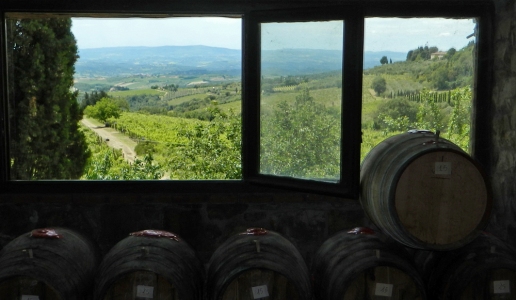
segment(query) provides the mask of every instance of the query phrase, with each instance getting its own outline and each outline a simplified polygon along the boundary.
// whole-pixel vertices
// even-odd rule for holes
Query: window
[[[143,18],[128,15],[124,18],[93,18],[80,16],[43,18],[37,18],[30,14],[14,14],[6,13],[7,32],[9,88],[10,162],[10,179],[15,180],[140,180],[241,179],[240,147],[241,59],[241,17],[181,17]],[[73,78],[72,90],[67,90]]]
[[[3,77],[2,88],[2,137],[5,146],[1,149],[2,167],[1,179],[9,191],[20,191],[28,187],[49,191],[56,187],[71,190],[109,189],[116,187],[138,190],[150,187],[168,191],[226,190],[230,187],[240,191],[259,190],[264,186],[286,187],[285,191],[296,190],[333,194],[357,199],[359,187],[360,153],[364,122],[364,112],[368,103],[362,101],[363,89],[370,88],[365,80],[369,75],[364,69],[367,62],[366,43],[372,38],[366,31],[375,19],[422,19],[431,18],[476,20],[474,73],[471,80],[472,92],[471,153],[482,162],[487,162],[488,151],[481,146],[486,139],[479,125],[488,122],[485,102],[490,89],[489,64],[490,50],[489,45],[492,8],[489,4],[461,5],[448,5],[445,13],[437,8],[417,5],[369,5],[354,4],[335,6],[283,9],[278,5],[257,4],[247,8],[234,8],[230,3],[224,4],[230,14],[220,15],[220,8],[206,8],[202,13],[191,7],[181,12],[191,17],[242,18],[242,55],[241,72],[204,74],[187,82],[164,81],[159,76],[147,78],[148,89],[160,94],[162,99],[187,89],[206,89],[203,94],[216,113],[221,104],[219,99],[211,99],[210,95],[228,97],[240,95],[241,123],[228,123],[224,130],[237,128],[232,134],[241,134],[241,143],[232,147],[242,147],[235,157],[223,162],[226,166],[237,161],[235,176],[223,177],[230,173],[225,170],[213,171],[221,176],[209,178],[202,176],[202,171],[191,177],[173,174],[178,168],[172,167],[147,181],[117,181],[104,181],[102,177],[92,181],[76,180],[48,180],[57,178],[52,174],[46,175],[37,180],[18,180],[17,168],[13,168],[15,155],[26,149],[13,143],[12,108],[14,71],[9,33],[13,32],[12,21],[21,17],[91,17],[134,18],[165,17],[165,13],[155,14],[157,3],[146,9],[134,8],[136,13],[114,14],[87,14],[87,7],[77,5],[76,14],[60,14],[59,7],[47,14],[18,13],[29,8],[9,2],[1,5],[3,27],[1,32]],[[213,128],[185,134],[185,139],[173,146],[174,141],[160,142],[148,137],[151,126],[147,126],[145,134],[128,133],[119,120],[98,117],[103,122],[93,126],[105,126],[107,122],[110,127],[138,139],[144,152],[150,153],[162,143],[175,150],[193,140],[194,135],[207,136]],[[90,76],[104,63],[87,65],[75,64],[75,87],[99,93],[106,80],[99,76]],[[128,88],[139,85],[136,79],[125,78],[119,82],[109,83],[109,91],[114,96],[109,102],[118,102],[119,107],[125,105],[121,99]],[[133,59],[130,73],[146,77],[145,64]],[[181,157],[191,158],[185,165],[194,166],[199,153],[181,153]],[[29,101],[23,118],[40,112]],[[161,108],[144,107],[148,100],[135,102],[150,114]],[[59,118],[60,108],[45,106],[45,110]],[[96,10],[113,11],[108,4],[97,4]],[[156,161],[142,161],[142,166],[152,169]],[[226,150],[216,150],[221,158],[228,157]],[[161,112],[174,115],[179,111],[169,113],[170,107],[162,108]],[[58,129],[62,125],[57,121],[47,125]],[[211,62],[198,60],[198,66],[202,67]],[[86,59],[92,52],[84,51],[81,59]],[[230,134],[226,131],[214,135],[226,137]],[[212,85],[217,79],[224,81],[222,85]],[[389,90],[394,95],[393,84],[387,83]],[[435,50],[433,60],[442,59]],[[229,141],[222,141],[221,146],[231,146]],[[92,107],[87,113],[94,116],[96,112]],[[161,62],[164,69],[171,65]],[[223,181],[217,179],[237,179]]]
[[[361,160],[365,157],[371,148],[387,137],[411,130],[429,130],[433,132],[440,131],[440,137],[448,139],[466,151],[470,151],[470,143],[472,97],[475,93],[474,79],[474,67],[476,59],[477,38],[475,31],[478,21],[474,18],[432,18],[365,18],[364,65],[362,105],[362,124],[363,138]]]

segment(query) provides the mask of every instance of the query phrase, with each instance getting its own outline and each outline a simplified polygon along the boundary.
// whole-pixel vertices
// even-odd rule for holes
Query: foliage
[[[119,118],[121,113],[121,108],[113,99],[109,98],[103,98],[93,106],[89,106],[84,110],[84,114],[88,116],[99,120],[105,122],[111,118]]]
[[[423,86],[427,88],[441,90],[448,90],[471,85],[474,71],[473,64],[474,60],[473,56],[475,43],[471,42],[465,47],[459,50],[449,49],[444,58],[440,60],[413,59],[409,59],[405,62],[397,62],[393,64],[387,64],[375,67],[364,71],[364,75],[372,75],[386,77],[387,85],[387,93],[391,92],[396,93],[400,90],[406,91],[409,90],[420,90]],[[406,76],[412,82],[413,88],[404,88],[394,87],[391,78],[395,76]],[[414,56],[415,50],[409,51],[409,56]],[[420,87],[416,87],[419,83]]]
[[[131,95],[124,97],[129,104],[130,111],[145,111],[152,114],[164,114],[170,108],[166,101],[162,101],[161,96],[154,94],[134,94],[136,95]]]
[[[136,154],[142,156],[142,155],[151,154],[156,152],[156,146],[155,142],[149,141],[141,141],[141,142],[137,144],[134,150],[135,150]]]
[[[88,106],[92,106],[96,104],[100,99],[109,97],[107,93],[104,91],[99,91],[101,92],[93,91],[95,92],[91,92],[91,94],[85,93],[80,105],[80,110],[83,111]]]
[[[392,136],[401,133],[405,131],[388,131],[390,132],[374,130],[370,128],[362,128],[362,139],[361,150],[360,161],[362,162],[369,152],[376,146],[384,140],[389,136]]]
[[[407,61],[430,60],[429,59],[431,58],[431,54],[439,51],[437,47],[431,47],[425,46],[423,47],[421,46],[414,50],[410,50],[407,54]]]
[[[442,103],[437,102],[432,92],[427,90],[423,90],[420,95],[420,101],[417,105],[417,113],[414,120],[414,108],[416,104],[410,103],[406,100],[393,99],[378,107],[376,122],[379,128],[383,130],[384,137],[400,133],[414,128],[430,130],[434,132],[440,131],[442,136],[448,139],[462,148],[463,150],[468,151],[469,147],[470,120],[472,100],[472,94],[470,88],[459,88],[451,91],[450,104],[446,102]]]
[[[395,98],[383,102],[378,106],[376,114],[374,118],[374,128],[391,131],[401,131],[409,129],[409,124],[413,124],[416,120],[418,109],[415,103],[409,101],[403,98]]]
[[[447,52],[447,58],[452,58],[455,54],[457,52],[455,48],[450,48]]]
[[[20,180],[43,179],[78,179],[82,174],[89,154],[84,135],[79,129],[78,121],[82,118],[77,99],[78,93],[72,92],[74,67],[77,57],[77,48],[75,39],[71,31],[71,20],[67,18],[59,18],[45,19],[32,19],[10,20],[6,22],[8,35],[6,49],[8,49],[10,76],[9,91],[10,129],[11,179]]]
[[[84,175],[84,179],[93,180],[142,180],[149,179],[154,180],[161,179],[164,174],[161,169],[161,166],[153,163],[153,159],[152,155],[145,155],[143,159],[136,158],[134,162],[131,164],[121,161],[119,150],[108,149],[96,155],[89,165]]]
[[[453,90],[451,96],[454,106],[447,128],[447,133],[446,138],[453,142],[466,151],[469,151],[469,137],[471,125],[470,119],[472,106],[472,94],[471,89],[467,88]]]
[[[178,90],[179,86],[180,85],[169,84],[164,86],[163,85],[162,89],[176,92]]]
[[[383,77],[379,76],[378,76],[374,78],[372,84],[371,83],[371,88],[375,91],[377,95],[379,95],[384,92],[385,92],[386,88],[386,81]]]
[[[136,158],[132,164],[124,160],[121,150],[112,149],[105,144],[103,140],[92,131],[85,129],[89,147],[90,150],[93,154],[89,161],[84,173],[82,179],[95,180],[127,180],[150,179],[159,179],[163,177],[164,173],[161,166],[155,162],[152,155],[144,155],[143,159]]]
[[[390,63],[389,62],[387,56],[383,56],[380,60],[380,62],[382,65]]]
[[[174,145],[170,148],[168,164],[171,174],[171,178],[180,179],[239,179],[242,177],[241,162],[241,121],[240,117],[232,112],[228,114],[222,112],[214,102],[209,109],[211,114],[215,116],[210,122],[198,122],[192,131],[184,128],[179,131],[178,135],[182,137],[185,141],[183,145]]]
[[[159,144],[165,144],[166,146],[182,144],[186,143],[186,138],[178,135],[179,130],[192,130],[200,121],[177,118],[160,115],[152,115],[130,112],[123,112],[118,119],[112,119],[108,120],[112,125],[113,128],[125,134],[134,139],[157,142]]]
[[[130,105],[128,101],[124,98],[114,98],[113,101],[121,110],[122,111],[129,111],[130,109]]]
[[[262,116],[262,121],[261,136],[261,171],[266,174],[307,178],[338,178],[340,170],[340,121],[338,110],[333,108],[327,108],[313,99],[308,88],[304,88],[295,98],[294,102],[281,101],[276,104],[273,110]]]
[[[418,110],[416,123],[414,124],[414,128],[430,130],[434,132],[441,131],[441,133],[444,129],[444,117],[438,103],[434,101],[434,97],[432,96],[431,92],[427,90],[423,90],[420,94],[421,99]]]

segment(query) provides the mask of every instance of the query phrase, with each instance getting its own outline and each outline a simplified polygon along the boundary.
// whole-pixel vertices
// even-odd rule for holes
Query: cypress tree
[[[79,129],[78,123],[82,117],[77,100],[78,93],[70,91],[73,86],[74,65],[78,57],[76,41],[71,31],[71,18],[51,18],[47,19],[33,19],[7,20],[8,32],[9,66],[10,82],[9,91],[11,179],[20,180],[55,179],[76,179],[81,177],[89,154],[84,135]]]

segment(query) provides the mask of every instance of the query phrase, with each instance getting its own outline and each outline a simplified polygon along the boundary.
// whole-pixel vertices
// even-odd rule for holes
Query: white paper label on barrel
[[[252,287],[253,297],[254,299],[258,299],[262,298],[267,297],[269,296],[267,286],[265,285],[260,286]]]
[[[439,175],[451,175],[451,162],[435,162],[435,165],[434,174]]]
[[[494,286],[494,294],[499,294],[510,293],[510,281],[508,280],[501,280],[499,281],[495,281],[493,282]]]
[[[392,295],[393,289],[393,285],[391,284],[380,283],[376,283],[375,290],[375,296],[380,296],[391,297]]]
[[[22,295],[21,300],[39,300],[39,296],[35,295]]]
[[[153,298],[153,293],[154,287],[150,286],[141,285],[137,285],[136,296],[136,297],[149,298]]]

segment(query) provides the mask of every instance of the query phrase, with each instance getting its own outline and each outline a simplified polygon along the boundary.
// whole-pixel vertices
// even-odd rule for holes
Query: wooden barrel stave
[[[425,133],[407,134],[398,135],[387,139],[371,150],[364,160],[361,167],[361,186],[360,201],[367,215],[382,231],[406,246],[423,249],[448,250],[460,247],[474,239],[487,224],[491,206],[491,190],[487,178],[477,163],[466,153],[453,143],[441,138],[435,143],[436,135]],[[438,171],[436,167],[451,166],[450,173]]]
[[[236,299],[241,300],[254,300],[257,296],[253,292],[252,287],[256,288],[266,286],[267,295],[270,295],[262,298],[270,300],[281,300],[283,299],[296,300],[300,298],[293,284],[284,276],[274,271],[262,269],[249,269],[240,273],[227,285],[221,298],[223,300],[232,300]]]
[[[1,299],[20,299],[24,295],[37,295],[40,299],[53,300],[61,300],[61,298],[55,290],[48,284],[42,281],[26,276],[16,276],[8,278],[0,283],[0,291]]]
[[[138,291],[138,286],[145,287],[153,287],[153,299],[168,300],[176,300],[180,299],[173,284],[169,282],[166,278],[150,271],[134,271],[126,273],[111,284],[103,299],[108,300],[114,300],[137,299]]]
[[[267,287],[270,299],[280,299],[281,295],[288,294],[295,299],[310,299],[311,295],[310,281],[307,268],[303,258],[292,243],[274,231],[267,231],[263,235],[243,234],[238,234],[229,238],[221,245],[217,249],[212,256],[208,265],[206,285],[206,299],[215,300],[226,298],[238,292],[233,289],[237,286],[240,294],[245,293],[250,296],[253,281],[243,282],[243,278],[256,276],[260,273],[270,279],[270,275],[276,278],[285,277],[278,281],[286,280],[287,284],[276,285],[276,280],[271,288]],[[267,280],[262,278],[262,282],[272,282]]]
[[[119,295],[134,294],[134,289],[139,285],[145,286],[145,280],[137,280],[147,276],[152,283],[151,287],[155,298],[160,294],[160,299],[201,299],[204,270],[202,264],[196,254],[187,243],[180,239],[173,239],[165,237],[143,236],[129,236],[118,243],[110,250],[103,260],[98,272],[95,288],[95,299],[124,299]]]
[[[64,228],[55,228],[51,229],[38,229],[20,236],[5,246],[0,254],[0,286],[19,285],[20,291],[32,288],[24,286],[28,283],[46,287],[39,289],[48,295],[49,299],[88,299],[93,281],[93,276],[99,261],[99,253],[97,247],[88,239],[77,232]],[[59,234],[61,238],[39,238],[31,235],[40,230],[51,230]],[[26,278],[20,281],[15,278]]]
[[[317,299],[331,300],[366,299],[376,299],[375,293],[370,292],[375,290],[377,286],[388,285],[391,295],[391,299],[426,299],[426,292],[422,281],[410,259],[410,255],[397,243],[378,233],[360,234],[352,234],[348,232],[341,232],[326,240],[316,253],[312,269],[312,275],[314,279],[314,293]],[[397,276],[397,278],[388,277],[389,275]]]
[[[496,237],[483,233],[470,243],[460,248],[449,251],[420,251],[416,252],[414,259],[427,285],[427,289],[432,298],[447,300],[487,300],[516,299],[516,251]],[[494,283],[502,284],[508,288],[504,292],[499,285],[495,294]]]

